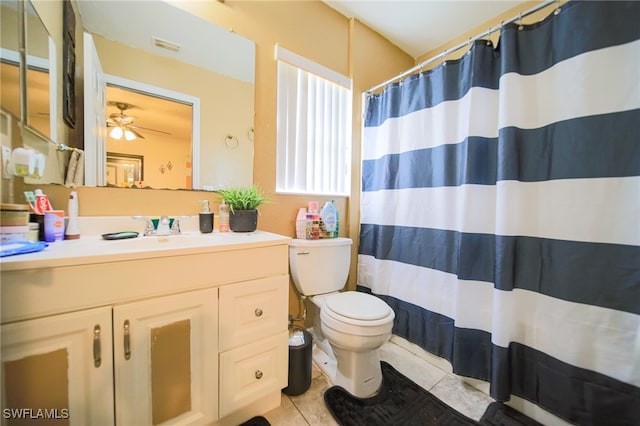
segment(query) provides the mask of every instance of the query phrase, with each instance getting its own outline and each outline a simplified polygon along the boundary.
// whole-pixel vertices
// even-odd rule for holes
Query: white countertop
[[[159,236],[140,236],[136,238],[120,240],[104,240],[98,235],[83,236],[76,240],[67,240],[50,243],[47,248],[39,252],[9,256],[0,259],[0,268],[1,272],[8,271],[57,267],[164,257],[180,256],[194,254],[261,247],[273,245],[286,244],[290,241],[289,237],[258,230],[254,232],[244,233],[220,233],[216,231],[209,234],[202,234],[194,231],[185,232],[181,235]]]

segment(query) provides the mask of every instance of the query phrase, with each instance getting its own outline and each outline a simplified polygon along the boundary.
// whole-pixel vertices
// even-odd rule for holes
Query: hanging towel
[[[84,170],[84,150],[74,149],[71,153],[68,166],[67,171],[65,182],[65,186],[69,187],[73,187],[82,186],[83,182]]]

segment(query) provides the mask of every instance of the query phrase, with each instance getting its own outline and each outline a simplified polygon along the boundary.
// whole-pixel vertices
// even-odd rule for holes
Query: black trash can
[[[312,335],[307,331],[299,328],[295,328],[290,331],[289,340],[288,386],[282,391],[289,396],[294,396],[302,394],[309,388],[311,383],[312,361]]]

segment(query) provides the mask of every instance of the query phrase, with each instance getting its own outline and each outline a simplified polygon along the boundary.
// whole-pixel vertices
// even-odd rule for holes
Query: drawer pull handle
[[[124,356],[125,360],[129,360],[131,357],[130,336],[130,331],[129,320],[125,320],[124,323]]]
[[[260,379],[263,377],[263,372],[259,370],[256,370],[255,374],[255,378],[259,380]]]
[[[263,310],[259,308],[258,308],[253,312],[255,312],[255,316],[257,317],[261,317],[263,314]]]
[[[99,368],[101,364],[101,342],[100,337],[101,329],[100,325],[95,325],[94,330],[93,346],[94,366],[95,368]]]

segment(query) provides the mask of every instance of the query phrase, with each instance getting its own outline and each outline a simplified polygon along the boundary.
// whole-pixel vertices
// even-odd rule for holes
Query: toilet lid
[[[365,293],[353,291],[348,291],[328,296],[325,301],[325,307],[341,316],[357,320],[371,321],[382,319],[389,316],[393,311],[384,301],[374,296]]]

